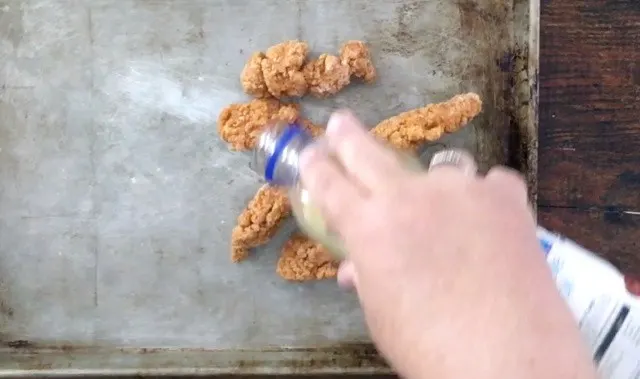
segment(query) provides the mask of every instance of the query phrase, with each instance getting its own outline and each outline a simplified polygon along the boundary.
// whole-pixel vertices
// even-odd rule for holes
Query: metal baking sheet
[[[229,237],[237,215],[261,184],[248,167],[249,154],[229,151],[216,134],[216,116],[229,102],[246,101],[237,76],[250,53],[289,39],[307,40],[314,53],[336,52],[347,39],[362,39],[370,44],[379,79],[375,85],[354,85],[329,100],[302,99],[304,113],[317,123],[324,123],[332,109],[346,106],[355,110],[370,126],[394,114],[467,91],[480,93],[485,111],[465,130],[425,149],[425,155],[448,144],[472,149],[485,168],[503,162],[519,168],[528,177],[532,199],[536,199],[537,128],[538,0],[183,0],[0,0],[0,375],[71,374],[131,374],[385,372],[384,364],[371,348],[355,296],[341,292],[333,281],[298,284],[283,281],[274,273],[278,251],[292,225],[248,261],[238,265],[229,262]]]

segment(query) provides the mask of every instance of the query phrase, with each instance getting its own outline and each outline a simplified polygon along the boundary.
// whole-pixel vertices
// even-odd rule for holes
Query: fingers
[[[304,150],[300,158],[301,180],[310,197],[319,208],[328,221],[339,229],[343,224],[350,224],[348,215],[353,214],[362,200],[362,196],[355,184],[346,177],[336,161],[319,146],[311,146]]]
[[[328,148],[334,152],[348,174],[356,180],[366,189],[379,188],[380,184],[388,183],[390,175],[402,168],[398,159],[395,154],[384,147],[372,136],[368,133],[364,127],[351,112],[344,110],[333,113],[328,123],[326,134]]]
[[[513,199],[521,204],[528,205],[528,194],[526,184],[519,173],[512,169],[502,166],[493,167],[484,178],[480,179],[476,176],[477,168],[475,161],[472,155],[463,150],[453,149],[441,151],[435,154],[431,161],[429,168],[431,179],[434,180],[434,173],[438,176],[438,182],[445,182],[445,177],[449,176],[454,177],[463,175],[470,179],[481,180],[484,185],[489,186],[492,192],[499,193],[506,198]]]
[[[521,175],[515,170],[503,166],[499,166],[491,169],[487,174],[485,178],[485,183],[489,186],[496,192],[520,202],[525,205],[528,205],[528,195],[527,186]]]

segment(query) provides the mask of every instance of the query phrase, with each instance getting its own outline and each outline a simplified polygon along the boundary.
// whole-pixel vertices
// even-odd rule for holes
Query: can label
[[[601,377],[611,379],[640,379],[640,299],[627,292],[623,276],[609,263],[571,241],[543,230],[539,230],[538,237],[558,289],[570,308],[579,326],[582,335],[589,347]]]

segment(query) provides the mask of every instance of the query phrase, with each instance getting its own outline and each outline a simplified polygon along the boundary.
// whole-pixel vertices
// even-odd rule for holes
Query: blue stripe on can
[[[539,240],[541,247],[545,254],[546,256],[550,252],[553,246],[553,242],[542,237],[543,238],[539,238]]]

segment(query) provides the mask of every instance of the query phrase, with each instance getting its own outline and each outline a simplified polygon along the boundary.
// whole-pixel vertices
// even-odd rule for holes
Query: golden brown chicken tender
[[[468,93],[455,96],[449,100],[441,103],[433,104],[405,112],[382,121],[372,130],[372,134],[399,149],[415,150],[421,145],[428,141],[435,141],[445,133],[452,133],[458,130],[479,113],[483,104],[476,93]]]
[[[307,43],[299,41],[289,41],[270,47],[266,52],[265,57],[261,62],[262,73],[264,77],[266,87],[272,96],[276,98],[287,97],[300,97],[307,93],[308,85],[302,72],[302,68],[308,53],[308,47]]]
[[[269,48],[265,53],[259,52],[253,53],[243,68],[240,76],[242,87],[247,94],[259,98],[265,98],[271,96],[276,98],[289,97],[300,97],[310,92],[315,96],[323,98],[335,94],[345,87],[350,83],[350,77],[355,76],[369,83],[375,81],[376,73],[367,45],[360,41],[349,41],[342,46],[340,57],[323,53],[318,58],[305,63],[308,52],[308,43],[301,41],[293,40],[280,43]]]
[[[286,242],[278,262],[276,271],[283,279],[294,281],[304,281],[331,278],[337,276],[338,263],[318,244],[300,234],[296,234]]]
[[[232,104],[222,110],[218,118],[218,131],[222,139],[229,144],[231,149],[236,150],[245,150],[253,148],[257,144],[257,139],[264,127],[270,123],[277,120],[289,122],[295,121],[299,116],[298,106],[295,104],[286,104],[274,99],[255,99],[248,103]]]
[[[269,241],[277,231],[281,224],[291,214],[291,207],[284,189],[263,185],[238,218],[237,224],[232,231],[231,242],[231,258],[233,262],[238,262],[246,258],[249,254],[250,249],[261,245]]]

